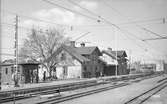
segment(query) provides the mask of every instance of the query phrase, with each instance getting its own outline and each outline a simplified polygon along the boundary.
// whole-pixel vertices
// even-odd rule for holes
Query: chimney
[[[70,45],[71,47],[75,47],[75,41],[70,41]]]
[[[83,42],[79,45],[81,45],[81,47],[85,47],[85,43]]]
[[[108,50],[111,51],[112,51],[112,48],[109,47]]]

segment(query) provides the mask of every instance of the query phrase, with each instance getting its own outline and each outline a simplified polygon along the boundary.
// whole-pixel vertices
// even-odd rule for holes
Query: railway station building
[[[64,45],[59,48],[48,60],[53,60],[56,58],[58,58],[59,62],[55,65],[56,71],[56,75],[58,79],[75,78],[84,78],[99,77],[100,75],[103,71],[103,67],[100,60],[99,61],[99,56],[101,56],[102,55],[98,47],[95,46],[91,47],[86,47],[84,43],[82,43],[80,47],[76,47],[74,41],[71,41],[70,45]]]

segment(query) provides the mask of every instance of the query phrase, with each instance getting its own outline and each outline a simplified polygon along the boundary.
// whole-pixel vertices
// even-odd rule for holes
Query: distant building
[[[19,62],[18,65],[18,72],[20,80],[20,82],[25,83],[38,82],[38,67],[39,63],[31,62]],[[15,73],[16,68],[14,64],[14,61],[12,60],[5,60],[4,62],[0,64],[1,66],[1,80],[2,84],[12,84],[14,83],[13,78],[12,79],[14,73]]]
[[[164,63],[164,71],[167,75],[167,63]]]
[[[121,50],[122,51],[114,51],[110,48],[107,50],[103,50],[102,52],[102,56],[101,58],[107,62],[107,65],[104,69],[104,74],[108,76],[111,75],[115,75],[116,73],[116,68],[117,70],[117,75],[123,75],[128,74],[127,67],[127,58],[126,60],[127,55],[125,51]]]
[[[150,64],[152,63],[148,64],[141,64],[140,67],[140,71],[143,72],[155,72],[156,70],[156,64]]]
[[[81,44],[81,47],[76,47],[74,41],[72,41],[69,47],[65,45],[59,48],[48,60],[54,60],[56,57],[59,60],[56,65],[56,70],[55,68],[57,78],[63,79],[68,78],[87,78],[96,77],[100,76],[100,73],[102,73],[103,68],[100,63],[102,62],[99,60],[99,56],[101,56],[101,53],[98,47],[86,47],[84,43]]]
[[[134,62],[129,64],[129,70],[130,72],[128,73],[132,74],[141,73],[141,62],[140,61],[136,61]]]
[[[155,63],[156,65],[156,70],[154,71],[164,71],[165,62],[162,60],[160,60]]]

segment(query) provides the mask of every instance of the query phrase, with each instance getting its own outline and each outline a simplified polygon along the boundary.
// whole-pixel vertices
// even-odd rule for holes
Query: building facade
[[[125,51],[123,50],[118,51],[114,51],[110,48],[107,50],[103,50],[102,52],[102,56],[101,58],[107,62],[107,66],[106,64],[104,71],[104,75],[108,76],[113,75],[117,75],[115,74],[119,75],[123,75],[128,74],[127,65],[127,58],[126,60],[127,55]]]

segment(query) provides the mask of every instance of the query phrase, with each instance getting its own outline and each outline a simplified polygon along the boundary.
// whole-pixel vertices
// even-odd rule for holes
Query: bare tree
[[[64,31],[63,29],[50,29],[45,31],[43,30],[38,31],[37,29],[32,29],[30,34],[29,35],[27,39],[25,39],[23,47],[20,50],[20,56],[22,57],[26,57],[31,59],[32,60],[40,62],[47,70],[48,71],[50,76],[53,68],[56,64],[58,60],[57,61],[56,56],[54,60],[46,61],[44,60],[47,60],[60,46],[68,42],[69,39],[64,37],[65,32]]]

